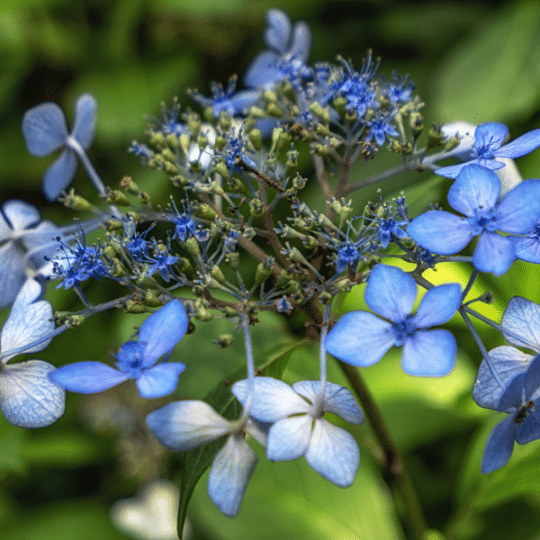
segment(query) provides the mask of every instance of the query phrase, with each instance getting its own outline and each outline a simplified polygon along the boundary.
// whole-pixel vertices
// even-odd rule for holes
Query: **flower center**
[[[405,342],[407,338],[411,337],[416,332],[416,327],[412,320],[413,316],[409,313],[404,320],[400,322],[396,322],[392,324],[391,331],[394,337],[396,347],[397,346],[401,346]]]
[[[526,417],[532,412],[534,412],[534,401],[530,400],[527,404],[523,405],[519,411],[514,419],[514,423],[519,424],[521,424]]]
[[[497,228],[497,217],[494,208],[487,209],[483,207],[480,207],[474,210],[474,215],[469,217],[469,223],[473,226],[472,234],[476,236],[480,234],[484,230],[491,231],[495,231]]]

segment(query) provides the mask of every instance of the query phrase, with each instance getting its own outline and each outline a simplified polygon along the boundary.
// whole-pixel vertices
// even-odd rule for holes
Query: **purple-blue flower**
[[[48,200],[52,201],[57,199],[63,190],[67,188],[73,179],[77,166],[77,154],[79,158],[91,145],[94,139],[97,104],[96,100],[90,95],[84,94],[76,101],[73,129],[69,134],[63,111],[57,104],[48,102],[39,105],[27,111],[22,121],[22,130],[29,153],[37,157],[46,156],[62,148],[61,154],[46,171],[43,180],[43,191]]]
[[[540,129],[533,130],[519,137],[508,144],[504,144],[509,137],[509,129],[502,124],[493,122],[480,124],[475,128],[473,145],[467,148],[468,161],[460,164],[443,167],[435,170],[436,174],[449,178],[456,178],[463,168],[470,164],[476,164],[491,170],[498,170],[506,165],[499,158],[509,158],[513,159],[527,154],[540,146]]]
[[[426,292],[415,315],[410,314],[419,291],[413,277],[396,267],[379,264],[372,271],[365,290],[365,301],[370,309],[388,320],[384,320],[368,312],[362,311],[349,312],[342,316],[326,337],[325,346],[328,352],[343,361],[356,366],[369,366],[378,362],[392,346],[403,346],[402,365],[405,372],[417,376],[444,376],[454,368],[457,347],[455,339],[449,331],[443,329],[427,330],[433,326],[443,324],[452,318],[461,304],[461,287],[457,284],[446,284],[435,287]]]
[[[466,216],[459,216],[443,211],[429,211],[417,217],[409,224],[407,231],[410,237],[422,247],[438,254],[447,255],[458,253],[476,236],[481,235],[473,256],[474,267],[483,272],[492,272],[496,275],[503,275],[513,262],[515,255],[511,239],[500,235],[496,231],[518,234],[528,233],[540,218],[540,180],[536,179],[526,180],[514,188],[499,202],[500,181],[494,172],[478,165],[467,165],[459,174],[448,193],[449,205]]]
[[[272,86],[281,80],[286,79],[293,83],[309,73],[306,64],[310,55],[312,38],[309,26],[303,22],[298,22],[293,26],[285,13],[276,9],[272,9],[267,12],[267,26],[264,36],[264,40],[269,49],[258,54],[248,68],[244,77],[244,85],[249,88],[259,88],[263,86]]]
[[[88,394],[101,392],[130,379],[135,379],[140,395],[145,398],[157,398],[171,394],[176,389],[179,375],[185,370],[185,364],[170,362],[156,363],[160,357],[170,354],[187,330],[188,318],[180,300],[173,300],[158,310],[145,320],[141,327],[137,341],[128,341],[119,350],[117,356],[117,369],[96,361],[88,361],[65,365],[49,375],[50,379],[69,391]]]

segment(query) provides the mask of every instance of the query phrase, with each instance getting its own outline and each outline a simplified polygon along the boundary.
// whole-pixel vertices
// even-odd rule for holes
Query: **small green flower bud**
[[[410,125],[414,138],[416,138],[422,133],[423,129],[423,123],[424,119],[422,115],[415,111],[410,114]]]
[[[252,106],[249,111],[249,115],[254,118],[259,118],[257,119],[265,118],[267,117],[266,113],[262,109],[258,107]]]
[[[239,269],[239,254],[238,252],[234,252],[228,254],[225,260],[230,264],[231,268],[235,271]]]
[[[224,147],[225,147],[227,143],[227,139],[221,135],[220,135],[218,136],[217,136],[214,144],[214,148],[219,151],[222,151]]]
[[[118,190],[108,190],[107,197],[106,199],[107,203],[112,204],[119,206],[129,206],[130,202],[126,196],[122,191]]]
[[[123,177],[120,183],[121,188],[133,195],[138,195],[140,190],[136,183],[135,183],[131,177],[127,176],[126,176],[124,177]]]
[[[268,279],[272,273],[272,267],[268,268],[264,263],[259,263],[257,267],[256,272],[255,281],[256,285],[260,285]]]
[[[257,199],[253,199],[250,203],[250,212],[253,217],[260,217],[264,215],[265,206],[263,202]]]
[[[195,316],[196,319],[201,321],[204,322],[208,322],[214,319],[214,315],[211,312],[204,308],[199,308],[196,313]]]
[[[306,236],[302,239],[302,243],[307,249],[312,250],[319,246],[319,241],[318,243],[317,239],[312,236]]]
[[[75,328],[76,327],[80,327],[85,321],[85,317],[81,315],[70,315],[66,318],[65,322],[66,326]]]
[[[178,138],[176,135],[171,133],[172,134],[167,135],[166,140],[167,143],[169,147],[173,150],[178,150],[180,146]]]
[[[315,153],[320,156],[322,157],[326,157],[330,154],[331,150],[330,148],[326,146],[321,144],[317,144],[316,146],[315,144]]]
[[[319,302],[323,305],[327,305],[331,303],[333,298],[333,296],[328,292],[323,292],[319,297]]]
[[[449,138],[448,139],[444,147],[444,151],[448,152],[454,148],[458,145],[460,141],[459,137],[453,136]]]
[[[154,293],[149,291],[145,291],[144,305],[148,307],[161,307],[162,303]]]
[[[232,334],[222,334],[215,340],[214,341],[218,346],[219,348],[223,348],[227,347],[232,344],[234,338]]]
[[[76,195],[74,189],[70,189],[68,193],[59,198],[60,202],[61,202],[68,208],[80,211],[91,211],[95,210],[95,206],[82,197]]]
[[[193,256],[194,258],[199,259],[200,257],[200,247],[198,241],[193,237],[189,237],[184,243],[184,245],[189,254]]]
[[[256,235],[256,234],[255,230],[251,227],[246,227],[244,228],[242,236],[245,238],[249,240],[252,240]]]
[[[304,188],[308,180],[307,179],[302,177],[301,177],[298,172],[296,176],[293,180],[293,186],[295,190],[300,190]]]
[[[228,282],[227,281],[222,271],[219,266],[214,265],[210,270],[210,274],[218,283],[222,284],[226,284]]]
[[[281,109],[277,103],[271,102],[266,107],[265,111],[268,116],[270,116],[280,118],[284,115]]]
[[[192,289],[193,294],[197,297],[201,297],[204,296],[205,292],[205,288],[201,285],[200,284],[196,284]]]
[[[317,116],[321,121],[325,123],[329,123],[331,119],[329,109],[328,107],[324,108],[317,102],[313,102],[309,107],[309,110]]]
[[[144,313],[148,310],[145,307],[138,302],[134,300],[127,300],[124,308],[127,313],[131,313],[136,314]]]
[[[204,203],[200,203],[198,207],[195,212],[196,216],[206,220],[213,221],[217,216],[218,215],[208,204]]]
[[[290,272],[289,272],[285,269],[283,269],[280,274],[277,280],[276,285],[277,289],[283,288],[289,284],[292,281],[293,277]]]
[[[163,133],[161,132],[152,132],[150,136],[150,144],[154,146],[165,147],[166,145],[166,139]]]
[[[428,137],[427,148],[430,149],[440,146],[444,138],[444,136],[441,130],[437,125],[433,124],[432,128],[428,131]]]
[[[260,151],[262,148],[263,140],[261,131],[257,128],[255,128],[250,131],[248,136],[250,141],[255,149],[255,150]]]

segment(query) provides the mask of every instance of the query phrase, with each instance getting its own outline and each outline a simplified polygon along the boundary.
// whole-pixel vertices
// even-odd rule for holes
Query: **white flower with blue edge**
[[[305,455],[307,461],[314,470],[339,487],[347,487],[351,485],[358,469],[360,456],[356,441],[347,431],[334,425],[324,418],[324,412],[330,412],[353,424],[359,425],[364,421],[363,413],[349,390],[337,384],[326,382],[324,396],[319,393],[320,381],[302,381],[294,383],[292,387],[281,381],[268,377],[256,377],[253,400],[249,414],[258,421],[272,424],[268,432],[267,447],[267,458],[273,461],[293,460]],[[247,398],[249,387],[247,379],[233,384],[232,392],[243,405]]]
[[[18,354],[38,352],[48,346],[53,338],[45,339],[54,329],[53,312],[50,303],[40,299],[43,287],[35,280],[28,280],[22,287],[13,304],[10,314],[3,327],[0,338],[1,361],[0,366],[0,409],[9,422],[19,427],[34,428],[48,426],[63,415],[65,404],[65,390],[49,379],[48,374],[55,370],[55,366],[41,360],[30,360],[13,364],[7,363]]]

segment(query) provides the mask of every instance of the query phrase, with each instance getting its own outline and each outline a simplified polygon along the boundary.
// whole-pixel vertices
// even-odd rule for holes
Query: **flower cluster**
[[[306,22],[292,23],[283,11],[269,10],[264,38],[267,49],[257,55],[242,78],[244,89],[237,90],[238,77],[232,76],[226,86],[213,81],[209,97],[195,89],[187,92],[202,113],[180,105],[177,99],[149,126],[147,143],[133,142],[129,151],[140,158],[162,184],[146,192],[132,178],[124,177],[118,190],[104,185],[86,153],[94,139],[98,102],[87,93],[76,100],[73,130],[69,133],[62,109],[48,102],[28,110],[21,125],[29,153],[38,157],[61,151],[43,177],[43,192],[50,202],[59,199],[69,208],[99,215],[75,225],[61,226],[42,220],[36,208],[21,201],[7,201],[0,209],[0,306],[13,306],[1,333],[0,408],[9,422],[24,427],[46,427],[63,415],[65,390],[86,394],[103,392],[132,379],[143,399],[163,398],[175,394],[185,363],[170,361],[178,344],[201,323],[218,319],[232,329],[214,339],[218,347],[228,347],[240,332],[245,340],[246,371],[236,372],[219,390],[227,399],[176,400],[144,414],[141,429],[149,429],[161,444],[174,452],[208,452],[193,477],[209,468],[208,495],[226,516],[237,515],[258,460],[249,438],[263,445],[267,459],[277,462],[305,458],[311,468],[338,487],[352,485],[361,462],[357,437],[341,424],[362,425],[365,413],[379,435],[377,404],[357,382],[354,368],[375,365],[393,347],[402,347],[401,366],[409,376],[442,377],[453,371],[460,346],[448,328],[435,328],[461,316],[476,341],[483,358],[472,394],[479,406],[508,414],[488,439],[481,470],[488,474],[509,462],[515,441],[523,444],[540,438],[540,329],[540,306],[517,296],[510,301],[500,325],[481,316],[470,306],[491,296],[486,291],[480,298],[466,299],[480,272],[504,275],[516,259],[540,263],[540,179],[502,178],[511,161],[540,147],[540,128],[505,143],[509,129],[496,122],[465,128],[453,124],[431,129],[424,147],[422,104],[409,77],[393,71],[390,80],[379,74],[380,62],[369,50],[359,69],[340,56],[337,63],[309,64],[312,36]],[[8,364],[16,355],[41,351],[56,335],[112,307],[131,313],[150,313],[133,337],[117,349],[115,368],[96,359],[55,366],[38,359]],[[319,341],[319,380],[291,380],[293,371],[285,372],[292,353],[275,360],[254,359],[250,330],[264,311],[287,317],[295,312],[305,319],[306,338]],[[459,215],[432,206],[426,212],[410,217],[405,195],[359,203],[351,195],[401,172],[427,170],[453,180],[447,202]],[[56,312],[42,297],[47,281],[56,279],[63,294],[75,291],[84,306],[76,312]],[[459,263],[469,277],[465,283],[432,284],[424,272],[442,262]],[[67,189],[74,177],[79,159],[97,191],[104,211]],[[381,155],[383,147],[402,157],[401,165],[365,178],[355,165]],[[371,311],[353,309],[335,320],[335,299],[357,286],[364,287],[364,302]],[[512,344],[487,351],[469,317],[488,322]],[[348,382],[342,385],[327,380],[327,351],[340,362]],[[92,304],[93,288],[100,288],[107,300]],[[480,238],[472,255],[466,248],[476,235]],[[376,456],[388,451],[389,441],[382,441]],[[303,343],[291,337],[290,352]],[[452,158],[459,164],[438,164]],[[390,463],[385,474],[396,474]]]

